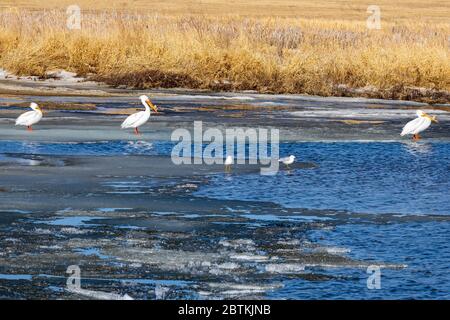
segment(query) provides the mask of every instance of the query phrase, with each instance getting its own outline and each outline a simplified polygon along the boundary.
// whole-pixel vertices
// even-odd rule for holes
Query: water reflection
[[[25,152],[22,153],[33,154],[37,154],[38,152],[38,144],[35,142],[31,142],[23,141],[25,142],[21,142],[21,150],[22,148]]]
[[[411,141],[404,142],[403,145],[404,146],[406,151],[411,154],[414,155],[422,155],[430,153],[433,151],[433,147],[431,143],[414,141],[410,140]]]

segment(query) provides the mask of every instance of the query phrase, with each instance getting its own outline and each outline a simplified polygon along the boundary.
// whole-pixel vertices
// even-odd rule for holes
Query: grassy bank
[[[38,75],[44,77],[49,70],[63,69],[117,86],[128,86],[138,88],[169,87],[222,90],[255,90],[261,92],[378,97],[448,103],[450,87],[450,24],[443,22],[439,16],[415,20],[405,17],[399,22],[391,17],[382,22],[382,30],[367,30],[365,19],[368,15],[363,7],[362,19],[349,15],[353,18],[337,20],[326,17],[314,19],[249,14],[245,16],[200,14],[181,14],[175,11],[163,14],[151,13],[144,10],[96,10],[83,12],[81,31],[66,29],[66,12],[61,9],[6,9],[0,10],[0,67],[18,75]]]

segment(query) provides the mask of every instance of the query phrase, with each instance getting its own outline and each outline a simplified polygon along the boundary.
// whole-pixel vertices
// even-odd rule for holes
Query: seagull
[[[295,156],[293,155],[289,155],[291,156],[281,158],[280,157],[279,162],[281,162],[286,165],[286,166],[288,169],[290,164],[291,165],[295,160]]]
[[[409,134],[413,135],[412,139],[418,141],[416,140],[420,140],[420,138],[419,133],[425,130],[430,126],[432,121],[433,122],[438,123],[436,116],[430,116],[421,110],[417,110],[416,115],[417,113],[417,118],[408,122],[403,128],[401,135],[402,136]]]
[[[139,132],[138,127],[139,127],[147,122],[150,116],[151,112],[150,108],[154,110],[152,111],[158,112],[157,108],[150,100],[146,95],[142,95],[139,97],[141,101],[145,108],[145,111],[141,111],[133,114],[126,118],[124,122],[122,123],[121,127],[122,129],[129,128],[134,128],[135,135],[139,135]]]
[[[26,126],[28,131],[32,131],[32,125],[33,125],[37,123],[42,119],[43,115],[43,113],[39,106],[35,103],[33,101],[30,105],[30,108],[34,111],[29,111],[22,114],[16,119],[15,126],[19,125]]]
[[[225,163],[225,171],[231,171],[231,166],[234,162],[232,156],[230,155],[228,155],[225,160],[224,165]]]

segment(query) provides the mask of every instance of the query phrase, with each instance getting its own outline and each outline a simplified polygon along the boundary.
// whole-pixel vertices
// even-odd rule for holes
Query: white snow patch
[[[234,254],[236,255],[231,255],[230,258],[233,259],[247,261],[256,261],[254,262],[263,261],[267,261],[269,257],[260,255],[244,254]]]
[[[267,272],[274,273],[282,274],[291,273],[296,273],[301,272],[305,270],[305,265],[299,264],[291,264],[288,263],[284,264],[268,264],[264,267]]]
[[[127,294],[123,295],[119,295],[119,294],[100,291],[89,290],[80,288],[71,288],[66,291],[76,294],[95,299],[102,300],[135,300]]]

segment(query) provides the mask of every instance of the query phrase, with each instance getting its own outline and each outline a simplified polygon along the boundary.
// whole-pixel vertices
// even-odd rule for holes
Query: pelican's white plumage
[[[416,115],[417,113],[417,118],[408,122],[403,128],[401,135],[402,136],[410,134],[413,135],[413,139],[419,139],[418,133],[422,132],[428,128],[431,124],[432,121],[437,122],[436,118],[428,115],[424,112],[420,110],[417,110]]]
[[[43,115],[42,111],[38,105],[33,102],[30,104],[30,108],[34,111],[29,111],[22,114],[16,119],[15,125],[18,125],[27,126],[29,130],[32,130],[32,125],[36,124],[42,119]]]
[[[425,130],[431,125],[431,120],[427,118],[421,117],[419,117],[407,123],[404,127],[402,131],[401,136],[403,136],[409,134],[416,134]]]
[[[156,112],[157,112],[157,107],[152,104],[150,100],[146,95],[143,95],[139,97],[141,101],[145,108],[145,111],[141,111],[133,114],[126,118],[121,125],[122,130],[123,129],[128,128],[134,128],[136,134],[139,134],[138,127],[142,126],[144,124],[149,120],[151,113],[150,107],[151,108]]]

